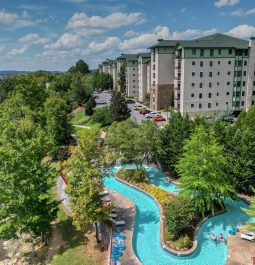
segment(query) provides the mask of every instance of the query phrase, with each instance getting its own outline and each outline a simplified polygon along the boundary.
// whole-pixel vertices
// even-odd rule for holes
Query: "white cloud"
[[[104,41],[99,43],[94,41],[89,44],[89,48],[85,50],[82,54],[83,55],[95,54],[104,52],[109,51],[111,51],[117,48],[118,48],[119,45],[121,41],[120,40],[118,37],[109,37]]]
[[[124,35],[126,37],[132,37],[138,35],[138,33],[132,30],[127,31]]]
[[[21,43],[29,45],[34,45],[45,44],[50,41],[48,40],[50,39],[43,37],[41,37],[37,34],[28,34],[24,36],[19,39],[18,41]]]
[[[182,8],[180,11],[180,13],[184,13],[187,9],[188,8]]]
[[[233,6],[239,3],[239,0],[219,0],[214,3],[215,7],[220,8],[224,6]]]
[[[28,4],[23,4],[19,7],[22,9],[34,11],[42,11],[47,9],[47,6],[32,5]]]
[[[215,28],[211,28],[213,29],[206,30],[192,29],[188,29],[184,31],[180,32],[176,31],[171,34],[171,38],[177,40],[187,39],[192,38],[200,37],[217,33],[219,31]]]
[[[10,24],[15,21],[18,17],[19,16],[15,13],[12,13],[8,12],[3,9],[1,10],[0,11],[0,24]]]
[[[56,42],[51,44],[45,45],[45,49],[51,49],[55,50],[68,49],[77,48],[81,43],[81,36],[77,34],[68,33],[64,33]]]
[[[23,46],[18,48],[15,48],[13,49],[7,53],[7,57],[10,57],[24,54],[27,50],[28,48],[28,46],[26,45]]]
[[[233,11],[231,14],[231,16],[242,17],[248,16],[250,15],[254,15],[255,13],[255,8],[251,8],[253,9],[247,10],[245,11],[240,9],[240,10]]]
[[[235,27],[227,32],[226,33],[227,35],[231,35],[231,36],[239,38],[248,39],[251,37],[255,36],[255,27],[247,25],[248,24],[243,24]]]
[[[72,17],[68,22],[67,28],[72,29],[86,28],[101,29],[109,29],[118,28],[123,26],[127,26],[133,24],[141,24],[145,22],[145,18],[144,14],[140,13],[137,12],[128,14],[120,12],[116,12],[104,17],[96,16],[92,16],[90,17],[85,14],[87,13],[82,12],[80,13],[75,13]]]

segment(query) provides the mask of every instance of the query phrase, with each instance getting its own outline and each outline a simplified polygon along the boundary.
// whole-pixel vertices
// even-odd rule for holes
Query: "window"
[[[244,61],[244,66],[247,66],[247,60]]]
[[[214,66],[213,65],[213,61],[210,61],[210,67]]]
[[[226,92],[226,95],[229,96],[230,94],[230,92]]]
[[[253,105],[255,105],[255,101],[253,99],[252,104]]]
[[[243,71],[243,76],[246,76],[246,71]]]
[[[242,91],[242,96],[245,96],[245,91]]]
[[[200,61],[200,67],[203,67],[203,61]]]
[[[155,78],[155,73],[153,73],[153,78]]]
[[[192,49],[192,55],[196,55],[196,49]]]
[[[204,49],[200,49],[200,56],[203,57],[204,55]]]
[[[201,99],[203,97],[202,93],[199,93],[199,98]]]
[[[195,61],[192,61],[192,65],[195,65]]]
[[[199,86],[201,88],[203,88],[203,83],[200,83]]]
[[[226,74],[231,75],[231,71],[227,71],[229,72]]]
[[[248,50],[246,50],[248,49],[244,50],[244,55],[247,56],[248,56]]]
[[[212,77],[212,72],[209,72],[209,77]]]
[[[233,54],[232,53],[232,49],[229,49],[229,55]]]
[[[217,74],[219,77],[220,73],[220,72],[218,72]]]
[[[193,94],[192,92],[191,97],[194,98],[194,93]]]
[[[229,102],[226,102],[226,106],[230,105],[229,104]]]
[[[136,80],[133,80],[133,82],[136,82]]]
[[[192,72],[192,76],[195,76],[195,72]]]
[[[195,83],[192,83],[191,86],[194,87],[195,85]]]
[[[242,73],[241,71],[235,71],[234,75],[236,76],[234,77],[241,77]]]
[[[208,108],[211,108],[211,103],[208,103]]]
[[[243,86],[247,85],[246,84],[245,80],[244,82],[243,80]]]
[[[228,65],[231,65],[231,61],[228,61]]]
[[[218,65],[222,64],[220,63],[222,62],[218,61]]]
[[[153,70],[155,70],[155,64],[153,64]]]
[[[221,55],[221,49],[218,49],[218,54]]]
[[[216,102],[216,106],[218,106],[218,102]]]
[[[253,86],[255,86],[255,81],[253,81]]]
[[[227,86],[230,86],[230,82],[227,82]]]
[[[135,76],[135,74],[132,75]]]
[[[136,88],[134,85],[133,88]],[[132,92],[135,93],[135,92],[136,91]]]
[[[191,104],[191,108],[194,108],[194,104]]]
[[[218,93],[217,91],[216,96],[219,96],[219,92]]]
[[[208,93],[208,98],[211,98],[212,94],[210,93]]]
[[[217,86],[221,85],[219,84],[221,83],[217,82]]]
[[[241,101],[241,106],[244,106],[244,101]]]
[[[213,87],[212,86],[212,82],[209,82],[209,88]]]
[[[200,72],[200,76],[202,79],[203,75],[203,72]]]
[[[199,109],[203,108],[202,107],[202,103],[199,103]]]
[[[210,56],[213,56],[214,54],[214,50],[212,49],[210,49]]]
[[[242,65],[242,60],[237,60],[239,61],[235,61],[235,66],[237,67],[241,67]]]
[[[253,96],[255,96],[255,91],[253,91]]]

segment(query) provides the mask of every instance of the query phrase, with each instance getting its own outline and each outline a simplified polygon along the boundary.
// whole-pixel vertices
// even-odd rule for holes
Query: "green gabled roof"
[[[117,57],[117,61],[119,59],[126,59],[128,61],[133,61],[138,59],[138,55],[136,54],[121,54],[121,56]]]
[[[230,48],[243,49],[247,49],[249,46],[249,42],[245,40],[218,33],[216,34],[215,34],[199,38],[194,40],[186,41],[178,41],[178,43],[181,47],[186,48],[197,48],[195,47],[202,48]]]
[[[105,61],[101,63],[104,65],[108,65],[109,63],[109,61]]]
[[[149,49],[157,47],[175,47],[177,45],[178,41],[176,40],[160,40],[158,43],[150,47],[149,48]]]
[[[150,62],[151,60],[151,58],[148,58],[144,60],[144,64],[145,62],[146,64]]]
[[[139,52],[138,57],[147,58],[151,58],[151,53],[150,52],[148,53],[140,53]]]

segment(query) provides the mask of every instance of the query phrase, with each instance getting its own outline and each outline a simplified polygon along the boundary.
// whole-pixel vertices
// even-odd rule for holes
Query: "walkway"
[[[243,226],[244,227],[239,227],[240,231],[239,233],[234,236],[229,236],[228,238],[228,242],[229,254],[228,259],[226,265],[254,265],[255,263],[255,243],[244,240],[240,238],[241,233],[247,228]],[[253,258],[254,256],[254,262],[253,260],[252,256]]]
[[[126,241],[126,249],[123,253],[123,255],[121,259],[121,264],[124,265],[142,265],[138,259],[137,259],[135,254],[133,250],[132,242],[132,238],[134,227],[135,218],[136,210],[135,205],[129,200],[125,197],[116,192],[113,191],[107,188],[104,188],[109,192],[112,202],[117,206],[116,210],[120,218],[125,220],[126,223],[124,232],[127,238]]]

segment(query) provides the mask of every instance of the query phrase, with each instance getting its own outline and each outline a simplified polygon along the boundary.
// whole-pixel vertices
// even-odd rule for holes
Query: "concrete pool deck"
[[[239,227],[240,231],[240,232],[235,235],[231,236],[228,237],[228,259],[226,263],[226,265],[254,265],[255,263],[255,243],[240,238],[241,233],[243,233],[248,228],[245,226],[241,226],[243,227]]]
[[[137,258],[134,252],[132,244],[132,239],[134,228],[136,209],[135,205],[129,200],[125,197],[118,193],[111,190],[107,188],[104,189],[107,190],[110,195],[111,200],[116,206],[116,211],[120,219],[125,220],[125,223],[124,232],[126,236],[126,249],[123,253],[123,255],[120,260],[122,265],[142,265],[142,264]]]

